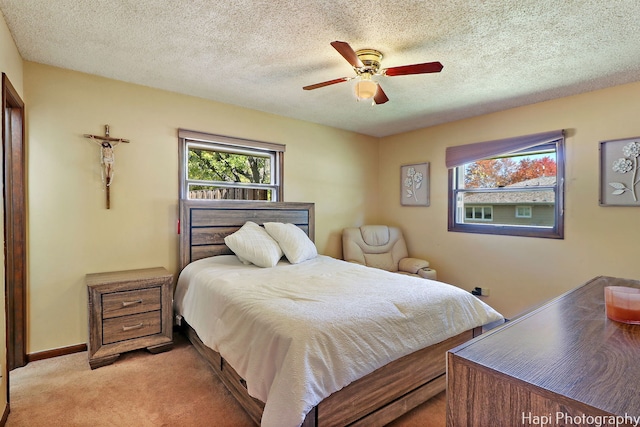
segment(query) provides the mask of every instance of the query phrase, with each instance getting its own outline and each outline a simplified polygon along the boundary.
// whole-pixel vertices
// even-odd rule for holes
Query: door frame
[[[27,273],[26,228],[26,186],[25,119],[24,103],[6,75],[2,72],[2,103],[3,107],[2,133],[4,156],[3,188],[4,192],[4,244],[5,266],[5,303],[7,331],[7,364],[8,370],[27,365],[26,348],[26,277]]]

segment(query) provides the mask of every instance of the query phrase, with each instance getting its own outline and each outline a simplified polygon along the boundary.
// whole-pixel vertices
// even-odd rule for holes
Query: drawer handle
[[[140,324],[129,326],[123,326],[122,328],[123,332],[124,332],[136,329],[140,329],[145,325],[142,323],[138,323]]]
[[[138,299],[140,300],[130,301],[123,301],[122,303],[122,307],[126,307],[137,304],[141,304],[143,302],[142,299]]]

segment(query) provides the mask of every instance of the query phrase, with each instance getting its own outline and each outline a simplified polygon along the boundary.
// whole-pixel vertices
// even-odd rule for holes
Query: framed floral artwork
[[[640,206],[640,164],[640,137],[621,139],[600,142],[600,193],[599,202],[601,206]]]
[[[429,162],[406,165],[401,166],[401,205],[406,206],[429,206],[430,202],[429,197]]]

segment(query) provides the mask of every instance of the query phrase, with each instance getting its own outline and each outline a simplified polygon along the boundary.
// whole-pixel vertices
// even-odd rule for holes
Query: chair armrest
[[[429,262],[425,260],[413,258],[404,258],[400,260],[398,266],[399,270],[408,273],[417,274],[418,270],[429,267]]]
[[[437,280],[437,275],[436,271],[430,268],[423,268],[419,270],[418,271],[418,275],[424,279]]]

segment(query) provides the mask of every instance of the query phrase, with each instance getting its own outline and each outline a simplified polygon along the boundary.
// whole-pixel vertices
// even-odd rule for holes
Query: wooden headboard
[[[286,202],[199,200],[180,200],[180,270],[190,263],[202,258],[233,253],[224,243],[224,238],[236,231],[247,221],[252,221],[260,225],[266,222],[276,222],[293,223],[305,231],[312,241],[314,241],[315,231],[314,203]]]

